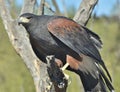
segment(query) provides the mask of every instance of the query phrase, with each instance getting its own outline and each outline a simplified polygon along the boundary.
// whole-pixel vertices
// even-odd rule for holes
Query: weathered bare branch
[[[82,1],[78,10],[73,19],[77,22],[82,25],[86,25],[89,19],[94,8],[98,1],[99,0],[82,0]]]
[[[26,65],[29,69],[30,70],[35,84],[36,90],[36,92],[42,92],[45,90],[41,91],[43,89],[39,87],[44,87],[42,86],[38,86],[43,83],[45,83],[41,80],[43,80],[44,77],[45,79],[46,74],[45,76],[45,71],[43,75],[42,74],[42,69],[41,71],[41,72],[40,73],[40,65],[41,66],[46,66],[43,64],[41,65],[40,61],[39,60],[36,56],[32,50],[31,46],[29,42],[29,40],[27,36],[27,34],[23,27],[18,26],[16,21],[15,21],[12,19],[10,14],[8,10],[5,5],[5,1],[3,0],[1,0],[0,3],[0,10],[2,19],[5,26],[5,28],[8,34],[10,40],[18,54],[21,56],[24,61]],[[41,73],[42,77],[41,78],[40,74]],[[31,12],[31,9],[30,10]],[[28,11],[29,13],[29,10]]]
[[[60,10],[57,3],[56,4],[56,0],[52,0],[52,2],[56,10],[56,14],[60,15],[60,13],[61,15]]]
[[[55,13],[55,11],[53,11],[49,4],[46,2],[45,1],[45,6],[53,13]]]
[[[36,2],[36,0],[24,0],[24,4],[21,11],[21,14],[28,12],[31,13],[33,12],[34,6]]]
[[[46,7],[53,13],[55,13],[47,2],[44,1],[46,0],[41,0],[39,9],[38,10],[38,15],[44,15],[44,7]]]
[[[45,0],[41,0],[40,5],[40,9],[39,7],[38,14],[40,15],[44,15],[44,12]]]
[[[20,55],[29,69],[30,70],[33,77],[36,88],[37,91],[35,92],[41,92],[37,90],[39,89],[38,88],[39,76],[40,76],[39,72],[39,68],[40,62],[37,61],[39,61],[35,55],[31,48],[31,46],[29,42],[29,39],[27,38],[27,34],[25,30],[23,29],[24,28],[17,25],[17,21],[16,21],[12,19],[10,14],[8,10],[4,0],[1,0],[0,3],[0,7],[1,17],[5,26],[5,28],[8,34],[10,40],[18,54]]]

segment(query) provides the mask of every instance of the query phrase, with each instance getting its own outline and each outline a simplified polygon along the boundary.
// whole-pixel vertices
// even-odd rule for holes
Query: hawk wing
[[[65,45],[69,47],[69,48],[73,50],[77,53],[79,54],[83,54],[95,59],[96,59],[97,63],[101,64],[103,68],[104,68],[110,79],[111,80],[110,74],[109,74],[108,70],[107,70],[105,65],[101,58],[100,54],[99,54],[98,50],[94,44],[95,41],[91,41],[93,40],[89,37],[92,37],[88,34],[91,32],[88,32],[88,29],[86,30],[87,29],[81,26],[75,22],[69,19],[62,17],[58,17],[60,18],[56,17],[58,18],[52,19],[52,20],[48,22],[47,26],[48,30],[51,34],[51,35],[59,40]],[[99,38],[98,41],[100,40]],[[92,31],[91,33],[93,33]],[[95,33],[94,35],[96,35]]]
[[[58,18],[56,19],[55,19],[51,21],[47,24],[48,30],[50,33],[66,45],[77,53],[80,54],[82,53],[83,54],[91,57],[99,61],[101,61],[101,57],[97,49],[94,45],[95,44],[91,41],[90,37],[83,27],[81,26],[75,22],[69,19],[63,18]]]

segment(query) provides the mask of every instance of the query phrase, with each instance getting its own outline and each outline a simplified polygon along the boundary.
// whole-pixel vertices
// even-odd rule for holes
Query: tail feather
[[[81,74],[79,74],[84,88],[85,92],[107,92],[107,90],[103,80],[101,76],[95,77],[97,78],[94,77],[90,74],[86,74],[82,72],[81,73],[79,72]]]
[[[103,61],[99,63],[101,64],[101,65],[104,69],[107,74],[107,75],[112,83],[112,79],[105,65]],[[101,68],[101,70],[102,70],[102,69]]]
[[[96,63],[96,60],[89,57],[83,57],[83,62],[80,64],[79,69],[77,73],[78,73],[81,79],[83,86],[85,90],[85,92],[100,92],[98,91],[103,92],[107,92],[107,86],[108,88],[110,91],[110,92],[114,92],[114,89],[111,83],[111,82],[104,73],[101,67],[100,68],[100,64]],[[103,67],[108,73],[108,75],[110,78],[111,79],[109,72],[108,72],[106,67],[104,65]]]
[[[115,91],[114,90],[114,89],[111,83],[105,75],[101,68],[102,67],[98,67],[99,70],[101,75],[102,75],[103,78],[107,86],[111,92]]]

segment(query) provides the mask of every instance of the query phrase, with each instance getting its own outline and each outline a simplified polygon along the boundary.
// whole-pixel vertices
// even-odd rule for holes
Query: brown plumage
[[[65,17],[57,16],[51,16],[45,15],[39,16],[32,14],[28,13],[24,13],[26,14],[21,15],[19,20],[19,24],[22,24],[25,28],[29,34],[30,41],[33,49],[35,53],[42,61],[46,62],[46,61],[45,57],[48,55],[55,55],[55,60],[59,66],[63,65],[67,62],[68,62],[70,66],[67,69],[76,73],[79,75],[83,84],[85,91],[96,92],[98,91],[107,92],[106,86],[107,87],[108,87],[111,92],[114,90],[109,79],[112,80],[111,79],[110,75],[101,57],[97,48],[100,48],[102,44],[102,43],[99,36],[88,29],[78,24],[74,21]],[[105,70],[109,78],[110,79],[107,78],[104,73],[100,66],[102,66]]]

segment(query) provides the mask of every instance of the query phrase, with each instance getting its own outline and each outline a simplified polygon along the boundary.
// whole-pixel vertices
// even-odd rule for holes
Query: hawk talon
[[[64,73],[65,76],[64,79],[68,80],[68,85],[72,84],[71,83],[71,79],[69,75]]]
[[[52,82],[49,82],[49,85],[45,88],[49,91],[50,90],[53,84]]]
[[[64,78],[68,80],[68,85],[71,84],[71,80],[69,81],[70,78],[69,75],[63,72],[64,74],[65,77]],[[63,71],[69,66],[69,65],[68,61],[61,69]]]
[[[65,87],[65,83],[63,82],[62,82],[58,84],[59,89],[60,88],[64,88]]]
[[[65,78],[64,76],[64,78],[68,80],[70,78],[68,74],[64,73]]]

